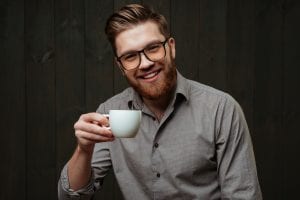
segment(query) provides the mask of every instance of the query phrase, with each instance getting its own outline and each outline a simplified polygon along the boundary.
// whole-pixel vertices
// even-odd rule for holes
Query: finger
[[[108,125],[108,115],[106,114],[101,114],[97,113],[93,112],[95,113],[89,113],[81,115],[79,120],[82,120],[88,122],[96,123],[106,126]]]
[[[75,132],[76,137],[80,140],[81,139],[87,140],[94,143],[101,142],[113,141],[114,139],[114,137],[108,137],[101,135],[94,134],[87,132],[79,130]]]
[[[81,130],[86,132],[95,133],[93,134],[103,135],[108,137],[112,137],[112,133],[110,129],[107,127],[100,126],[94,123],[87,122],[83,121],[79,121],[75,123],[74,128],[76,130]]]

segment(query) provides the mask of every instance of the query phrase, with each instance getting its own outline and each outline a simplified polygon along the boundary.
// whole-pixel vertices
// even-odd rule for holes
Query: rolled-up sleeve
[[[68,171],[67,163],[64,167],[61,173],[61,176],[58,185],[58,196],[59,200],[74,199],[86,200],[91,199],[95,192],[100,189],[103,183],[105,177],[108,173],[112,166],[111,161],[109,147],[111,142],[105,142],[103,143],[99,143],[95,145],[92,161],[91,165],[92,169],[92,175],[90,180],[88,184],[84,187],[76,191],[70,189],[69,182],[68,174],[67,169]]]
[[[91,199],[91,198],[95,192],[95,188],[94,183],[95,183],[94,178],[94,176],[91,176],[91,178],[88,184],[84,187],[76,191],[70,189],[69,184],[67,169],[67,164],[66,164],[63,169],[61,173],[61,176],[58,185],[58,198],[59,200],[72,199],[81,199],[86,200]]]

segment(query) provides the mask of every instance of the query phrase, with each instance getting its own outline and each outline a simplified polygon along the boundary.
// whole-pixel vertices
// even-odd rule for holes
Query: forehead
[[[118,34],[115,40],[116,51],[117,55],[121,55],[125,52],[133,50],[139,50],[143,48],[148,44],[154,41],[160,41],[164,40],[164,36],[162,34],[159,30],[158,25],[153,22],[149,21],[147,21],[147,22],[139,24]]]

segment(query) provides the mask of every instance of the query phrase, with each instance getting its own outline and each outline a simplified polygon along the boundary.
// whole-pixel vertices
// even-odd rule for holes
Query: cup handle
[[[102,114],[104,117],[109,118],[109,114]]]
[[[109,119],[109,114],[102,114],[103,116]],[[108,129],[106,130],[111,130],[111,127],[103,126],[101,127]]]

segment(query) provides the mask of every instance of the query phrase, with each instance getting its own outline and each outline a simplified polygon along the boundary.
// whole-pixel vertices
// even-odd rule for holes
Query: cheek
[[[129,84],[137,84],[137,81],[135,77],[135,73],[133,72],[124,72],[124,76]]]
[[[127,77],[132,78],[135,76],[135,70],[131,71],[124,71],[124,75]]]

